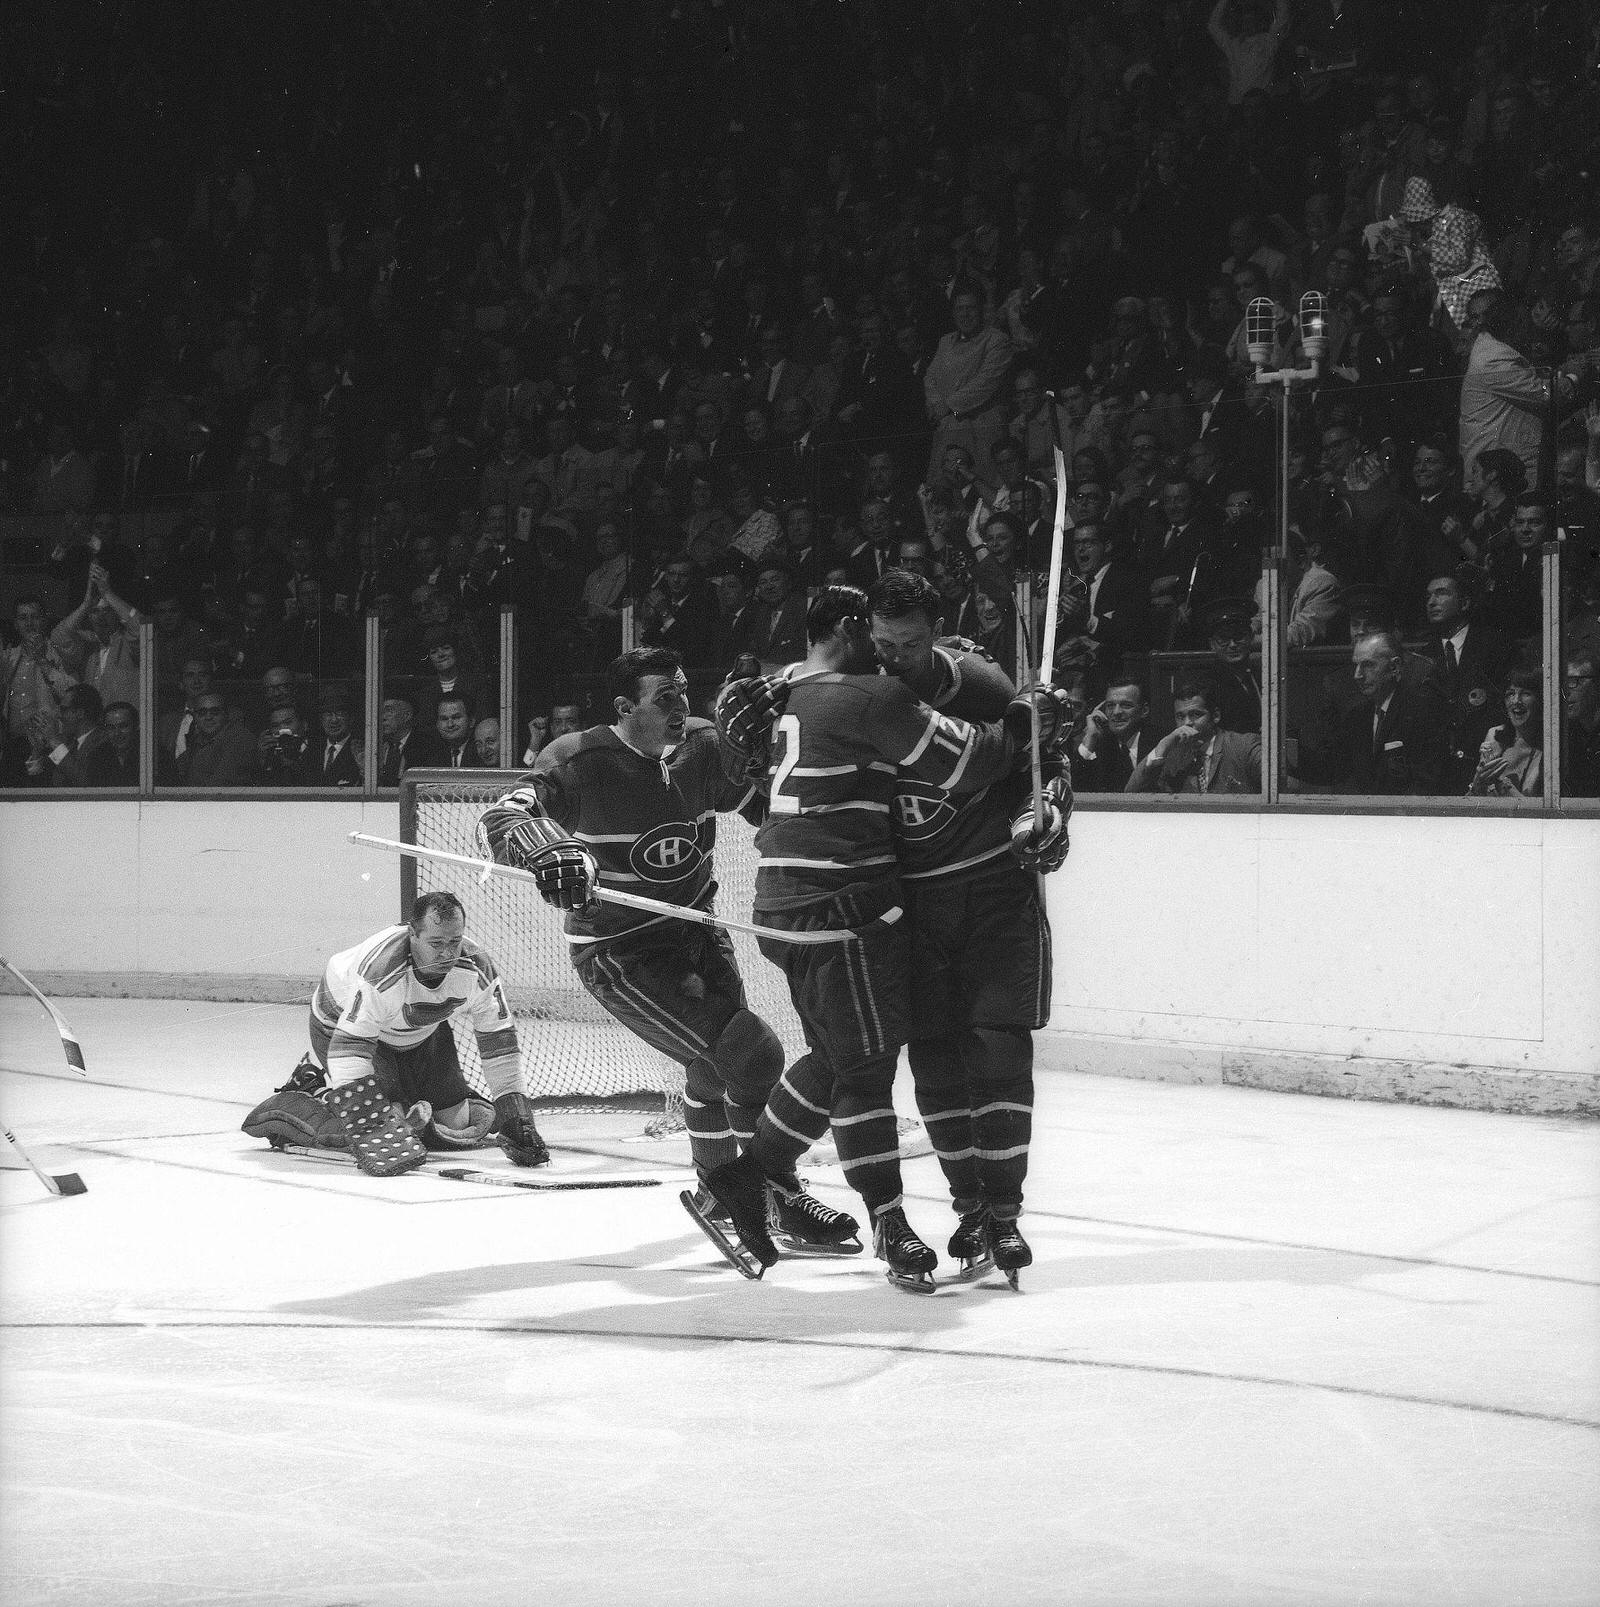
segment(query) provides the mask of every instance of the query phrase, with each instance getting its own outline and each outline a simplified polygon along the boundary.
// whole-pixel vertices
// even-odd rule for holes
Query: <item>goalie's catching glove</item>
[[[1038,708],[1041,752],[1053,747],[1059,733],[1070,730],[1072,720],[1065,693],[1056,687],[1034,683],[1021,688],[1008,704],[1003,717],[1005,728],[1020,746],[1031,747],[1033,738],[1032,710]]]
[[[1031,805],[1013,819],[1011,826],[1011,850],[1018,863],[1025,871],[1048,874],[1060,868],[1069,852],[1068,822],[1074,801],[1069,780],[1060,775],[1046,783],[1043,789],[1044,821],[1042,829],[1037,826]]]
[[[550,1164],[550,1153],[535,1126],[530,1102],[523,1093],[514,1092],[501,1095],[494,1102],[496,1122],[493,1134],[495,1141],[515,1166],[534,1167]]]
[[[764,777],[770,761],[771,732],[786,708],[790,684],[781,676],[758,676],[730,682],[718,697],[715,720],[725,775],[736,781],[759,781]]]
[[[530,816],[509,826],[502,839],[500,853],[502,861],[532,873],[538,892],[547,904],[569,911],[585,909],[595,901],[599,870],[592,854],[580,842],[564,833],[555,822],[543,816]]]

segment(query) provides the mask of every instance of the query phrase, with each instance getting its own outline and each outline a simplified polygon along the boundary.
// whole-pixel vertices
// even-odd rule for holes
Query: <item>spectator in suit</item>
[[[987,474],[989,448],[1006,427],[1008,397],[1004,388],[1013,358],[1012,344],[1002,329],[982,325],[982,299],[977,289],[961,288],[951,300],[955,329],[942,337],[923,378],[927,417],[935,429],[928,460],[928,477],[933,478],[942,463],[946,446],[957,445],[966,448],[982,471]]]
[[[297,675],[317,680],[350,675],[357,670],[360,660],[360,644],[353,622],[335,615],[325,607],[321,581],[313,576],[300,581],[297,591],[295,616],[284,629],[284,657]]]
[[[761,360],[751,373],[746,392],[747,401],[760,404],[770,415],[779,412],[787,401],[806,394],[806,388],[811,376],[810,369],[793,361],[789,355],[784,331],[775,324],[770,324],[761,332],[760,345]]]
[[[156,759],[158,774],[162,779],[179,776],[183,759],[194,733],[197,721],[197,703],[212,690],[212,672],[209,657],[191,656],[183,661],[179,668],[178,685],[182,700],[180,705],[164,712],[159,720]]]
[[[479,765],[485,768],[498,768],[500,764],[500,723],[497,717],[489,716],[479,720],[473,728],[473,742]]]
[[[707,577],[717,603],[717,613],[713,661],[718,667],[727,668],[741,655],[750,651],[750,634],[756,607],[752,586],[754,575],[751,567],[735,554],[731,554],[712,567]]]
[[[442,768],[477,768],[481,765],[473,739],[473,719],[471,707],[463,697],[451,694],[440,699],[435,713],[435,730],[442,751],[436,762]]]
[[[1407,685],[1402,676],[1402,644],[1397,633],[1383,629],[1358,638],[1352,646],[1352,673],[1362,696],[1343,718],[1341,732],[1343,755],[1342,790],[1359,795],[1406,796],[1438,794],[1444,782],[1448,713],[1442,698],[1430,688]]]
[[[306,786],[306,761],[310,744],[306,722],[293,702],[286,702],[269,709],[267,723],[256,739],[256,763],[262,782],[268,786]]]
[[[1536,643],[1542,631],[1543,589],[1543,544],[1553,538],[1554,526],[1550,506],[1542,495],[1529,493],[1516,497],[1511,524],[1511,543],[1490,552],[1487,569],[1488,596],[1485,614],[1488,621],[1510,638],[1523,643]]]
[[[1151,712],[1142,683],[1113,678],[1101,702],[1088,712],[1078,747],[1078,757],[1081,762],[1084,791],[1119,792],[1127,790],[1129,780],[1153,746],[1146,727]]]
[[[1459,422],[1459,450],[1462,461],[1470,466],[1485,450],[1502,449],[1514,452],[1522,462],[1529,483],[1537,479],[1544,418],[1550,398],[1550,383],[1511,342],[1514,326],[1513,307],[1502,291],[1492,290],[1471,296],[1462,337],[1470,342],[1468,364],[1461,391]],[[1556,380],[1559,391],[1570,391],[1571,383],[1558,373]]]
[[[1064,636],[1083,636],[1096,645],[1098,661],[1110,667],[1125,653],[1144,651],[1149,639],[1149,582],[1132,564],[1113,558],[1104,525],[1080,524],[1072,532],[1072,562],[1082,585],[1069,593],[1063,588],[1060,629]]]
[[[1217,691],[1219,720],[1225,729],[1241,732],[1261,731],[1261,690],[1258,676],[1250,661],[1254,638],[1254,602],[1244,598],[1221,598],[1210,604],[1200,622],[1208,643],[1211,661],[1204,666]]]
[[[104,728],[107,740],[103,750],[106,779],[104,784],[116,786],[138,786],[140,778],[138,709],[130,702],[119,701],[107,706],[104,713]]]
[[[703,667],[716,663],[717,607],[691,558],[681,552],[667,563],[659,585],[653,588],[641,602],[644,646],[667,647],[679,654],[686,666]]]
[[[1259,733],[1227,731],[1220,725],[1220,700],[1216,683],[1204,675],[1181,676],[1174,687],[1175,728],[1138,760],[1126,784],[1125,791],[1209,794],[1259,794],[1261,790],[1261,747]]]
[[[343,686],[324,687],[319,697],[319,721],[322,735],[321,742],[313,741],[307,752],[306,784],[336,787],[361,787],[363,780],[363,769],[351,723],[351,696]]]
[[[1502,687],[1514,654],[1513,644],[1503,633],[1474,621],[1475,593],[1469,570],[1449,570],[1428,580],[1424,609],[1429,627],[1425,655],[1438,666],[1449,711],[1445,779],[1446,791],[1463,791],[1473,775],[1482,741],[1499,716]]]
[[[1569,652],[1565,666],[1564,689],[1566,724],[1564,735],[1562,792],[1564,796],[1592,798],[1600,796],[1600,652],[1591,649]]]
[[[415,708],[409,697],[391,693],[380,705],[380,757],[378,781],[381,787],[397,787],[403,770],[414,767],[429,767],[439,762],[437,737],[431,732],[418,732],[415,728]]]
[[[793,573],[785,562],[770,559],[758,571],[755,592],[756,603],[749,630],[749,649],[761,663],[763,674],[806,657],[805,620],[808,602],[805,592],[796,588]]]
[[[93,686],[80,684],[69,687],[62,696],[57,721],[52,724],[46,715],[36,715],[32,733],[32,750],[25,766],[30,777],[58,788],[98,787],[118,784],[117,768],[108,751],[108,738],[103,724],[104,710],[100,696]]]
[[[181,754],[174,761],[172,784],[184,787],[214,787],[251,785],[257,778],[257,743],[245,725],[231,719],[224,694],[209,687],[193,699],[193,725]]]

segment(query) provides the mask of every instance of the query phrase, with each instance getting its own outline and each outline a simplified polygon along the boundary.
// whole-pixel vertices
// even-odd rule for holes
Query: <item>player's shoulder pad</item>
[[[972,639],[959,635],[938,638],[934,645],[950,654],[977,659],[990,663],[997,662],[986,649]]]
[[[941,708],[954,710],[974,719],[997,720],[1016,691],[1014,683],[997,661],[981,648],[966,649],[973,644],[958,646],[943,641],[936,646],[949,661],[954,683],[949,693],[940,703]]]
[[[591,737],[594,730],[604,728],[592,728],[584,731],[564,734],[547,744],[536,757],[534,768],[536,772],[546,771],[572,759],[581,752],[598,745]]]
[[[686,718],[685,727],[685,741],[707,732],[715,734],[715,726],[712,721],[698,716],[691,715]]]
[[[461,950],[455,962],[455,967],[469,970],[478,976],[484,986],[492,986],[498,978],[498,972],[494,961],[487,951],[470,939],[464,939]]]

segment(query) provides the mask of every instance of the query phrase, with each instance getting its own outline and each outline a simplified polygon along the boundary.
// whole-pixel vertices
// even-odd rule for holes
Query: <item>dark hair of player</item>
[[[623,698],[632,701],[637,701],[644,677],[649,675],[674,676],[682,667],[682,657],[674,650],[658,647],[645,647],[626,652],[613,661],[607,672],[607,699]]]
[[[420,895],[413,903],[410,914],[409,924],[414,931],[420,931],[431,912],[442,922],[456,916],[465,921],[464,908],[459,897],[448,891],[436,890]]]
[[[1174,702],[1180,701],[1199,700],[1204,702],[1209,712],[1214,715],[1219,712],[1220,698],[1218,686],[1213,678],[1205,674],[1192,673],[1179,676],[1175,681],[1173,691]]]
[[[869,605],[872,616],[885,619],[899,619],[918,612],[922,613],[930,625],[943,616],[943,602],[931,581],[919,573],[901,569],[889,569],[873,585],[869,594]]]
[[[840,622],[849,619],[856,619],[866,623],[869,619],[869,607],[866,594],[859,588],[847,585],[833,585],[821,588],[809,606],[806,619],[807,643],[814,646],[828,638]]]

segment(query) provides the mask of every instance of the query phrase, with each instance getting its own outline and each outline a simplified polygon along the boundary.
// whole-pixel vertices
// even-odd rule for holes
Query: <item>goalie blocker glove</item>
[[[501,1095],[494,1102],[496,1123],[493,1135],[497,1143],[515,1166],[534,1167],[550,1164],[550,1152],[535,1127],[531,1105],[525,1094],[514,1092]]]
[[[1037,828],[1031,803],[1011,821],[1011,846],[1013,855],[1024,871],[1048,874],[1060,868],[1067,857],[1069,849],[1068,823],[1073,803],[1070,781],[1064,775],[1053,778],[1043,786],[1044,822],[1042,830]]]
[[[548,904],[566,911],[584,910],[595,901],[599,870],[592,853],[546,816],[531,816],[512,825],[503,836],[500,855],[503,861],[531,873],[541,898]]]
[[[763,781],[769,765],[772,730],[783,713],[789,697],[789,683],[780,676],[758,676],[729,682],[718,698],[715,721],[724,773],[732,782]]]
[[[325,1098],[327,1106],[340,1118],[351,1151],[360,1169],[369,1175],[382,1177],[399,1174],[424,1164],[428,1154],[397,1107],[390,1100],[377,1075],[369,1073],[349,1083],[329,1088]]]

